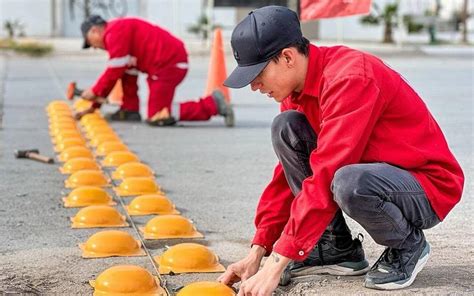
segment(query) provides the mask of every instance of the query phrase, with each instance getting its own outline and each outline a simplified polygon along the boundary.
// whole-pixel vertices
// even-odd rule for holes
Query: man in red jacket
[[[223,94],[218,91],[195,102],[185,102],[172,109],[172,102],[176,88],[183,80],[188,70],[188,57],[183,42],[165,30],[153,24],[137,18],[122,18],[106,21],[97,15],[92,15],[82,23],[81,30],[84,37],[84,48],[92,47],[107,50],[109,57],[106,68],[93,87],[84,91],[82,97],[89,100],[94,100],[100,97],[107,97],[118,79],[122,79],[122,84],[124,96],[122,107],[108,118],[112,120],[127,121],[140,121],[137,79],[139,71],[148,74],[147,82],[149,89],[148,110],[147,123],[156,126],[165,126],[175,124],[177,120],[186,121],[206,120],[215,115],[224,115],[226,126],[234,126],[234,120],[233,111],[230,105],[225,102]],[[84,112],[90,112],[101,105],[96,103],[91,109]]]
[[[420,97],[400,75],[374,56],[342,46],[330,47],[318,47],[311,44],[302,35],[296,13],[284,7],[270,6],[255,10],[237,25],[233,32],[231,40],[234,56],[239,65],[226,80],[225,85],[236,88],[248,85],[280,103],[282,113],[275,118],[272,125],[273,146],[279,160],[272,179],[261,196],[255,220],[256,230],[251,249],[247,257],[229,266],[219,280],[227,285],[242,281],[238,295],[270,295],[280,281],[284,285],[291,276],[320,273],[349,275],[366,273],[364,287],[378,289],[397,289],[409,286],[426,263],[431,252],[422,230],[436,226],[443,219],[460,199],[464,180],[462,170],[449,149],[442,132]],[[341,212],[356,220],[378,244],[388,247],[369,271],[359,239],[353,240]],[[258,271],[262,257],[271,256]]]

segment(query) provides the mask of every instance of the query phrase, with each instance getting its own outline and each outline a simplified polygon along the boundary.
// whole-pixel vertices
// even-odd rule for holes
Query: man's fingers
[[[235,274],[231,267],[229,267],[218,279],[218,281],[226,285],[228,285],[229,283],[234,284],[230,282],[233,280],[232,279],[235,275]]]

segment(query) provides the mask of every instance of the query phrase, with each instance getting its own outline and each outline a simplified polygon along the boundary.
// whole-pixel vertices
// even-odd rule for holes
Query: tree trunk
[[[393,36],[392,32],[393,34],[392,26],[393,26],[391,21],[386,21],[384,24],[384,36],[383,43],[394,43]]]
[[[468,0],[464,0],[462,11],[462,43],[467,44],[468,42],[468,32],[467,21],[469,16],[468,15]]]

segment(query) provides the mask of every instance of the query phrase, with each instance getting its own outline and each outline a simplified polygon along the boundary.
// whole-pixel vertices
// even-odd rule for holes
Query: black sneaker
[[[413,282],[418,274],[427,262],[431,252],[430,244],[423,238],[422,242],[414,247],[410,250],[406,250],[387,248],[385,250],[377,261],[365,277],[365,282],[364,286],[368,288],[383,290],[392,290],[404,288],[410,286]]]
[[[212,96],[218,108],[218,114],[224,117],[225,125],[228,127],[233,127],[235,124],[235,119],[233,110],[232,105],[226,102],[225,99],[224,95],[220,90],[217,90],[213,91]]]
[[[146,123],[151,126],[160,127],[172,126],[176,124],[177,122],[177,121],[174,117],[170,116],[170,117],[162,119],[153,120],[149,119],[146,120]]]
[[[112,113],[106,114],[105,118],[111,121],[141,121],[141,116],[139,112],[135,111],[130,111],[122,109],[120,109],[114,113]]]
[[[365,274],[369,269],[369,265],[364,253],[360,238],[352,239],[351,235],[338,236],[330,234],[327,230],[325,232],[308,257],[303,261],[291,261],[280,278],[280,285],[284,286],[290,283],[291,278],[297,278],[320,274],[343,275],[358,275]],[[364,237],[360,234],[362,241]]]

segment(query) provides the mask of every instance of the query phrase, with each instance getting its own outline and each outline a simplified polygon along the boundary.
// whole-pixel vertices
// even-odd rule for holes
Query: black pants
[[[385,163],[372,163],[368,164],[354,164],[340,168],[335,174],[331,188],[335,201],[344,212],[360,224],[372,237],[379,244],[390,247],[400,249],[408,248],[424,239],[422,229],[431,228],[440,222],[431,207],[424,191],[418,182],[409,172]],[[308,160],[311,153],[317,146],[317,136],[304,115],[296,111],[287,111],[278,115],[274,120],[272,126],[272,141],[275,152],[283,167],[287,181],[295,197],[301,191],[302,181],[313,174]],[[340,209],[327,229],[328,231],[347,232],[348,230]]]

